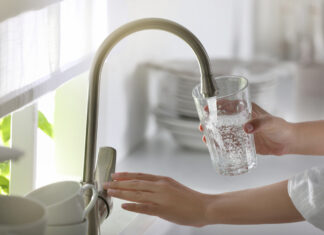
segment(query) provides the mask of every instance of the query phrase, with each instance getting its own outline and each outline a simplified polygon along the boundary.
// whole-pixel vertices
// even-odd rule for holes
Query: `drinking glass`
[[[218,76],[213,81],[217,90],[217,95],[212,97],[205,98],[200,91],[200,84],[194,87],[192,94],[195,102],[196,107],[206,140],[207,145],[211,158],[214,169],[221,175],[239,175],[248,172],[253,168],[256,167],[257,161],[253,134],[249,134],[245,133],[243,126],[251,117],[252,108],[248,88],[248,80],[241,76]]]

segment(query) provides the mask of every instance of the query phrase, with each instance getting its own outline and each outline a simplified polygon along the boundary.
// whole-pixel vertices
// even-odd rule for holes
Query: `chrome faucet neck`
[[[134,21],[126,24],[116,30],[107,37],[101,45],[96,54],[91,68],[90,75],[88,101],[87,123],[86,134],[84,168],[83,181],[87,183],[94,183],[94,175],[96,156],[97,129],[98,121],[99,94],[100,76],[103,64],[104,64],[105,60],[112,49],[120,40],[133,33],[144,30],[155,29],[166,31],[176,35],[181,38],[192,48],[196,55],[200,67],[201,79],[201,92],[206,97],[210,97],[215,95],[215,88],[212,81],[209,58],[204,48],[199,40],[188,30],[182,26],[174,22],[168,20],[156,18],[148,18]],[[89,218],[89,234],[94,235],[99,234],[99,229],[93,231],[97,223],[95,217],[92,212]]]

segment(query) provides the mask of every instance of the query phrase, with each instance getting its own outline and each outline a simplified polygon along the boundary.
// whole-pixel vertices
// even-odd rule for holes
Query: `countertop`
[[[166,133],[162,133],[154,139],[148,140],[130,155],[117,164],[116,171],[126,171],[150,173],[169,176],[185,185],[202,192],[207,193],[218,193],[231,191],[260,186],[273,183],[287,179],[295,174],[311,167],[324,165],[324,161],[323,157],[317,156],[306,156],[290,155],[282,157],[272,156],[258,156],[258,166],[249,173],[238,176],[231,177],[218,175],[213,169],[211,165],[211,161],[208,153],[185,150],[176,145]],[[140,234],[146,234],[143,229],[148,223],[158,227],[157,223],[164,227],[167,222],[155,220],[154,221],[146,216],[141,216],[137,219],[135,213],[125,211],[120,208],[122,201],[114,199],[114,208],[112,214],[102,226],[102,235],[129,234],[135,235]],[[322,232],[306,222],[295,224],[273,225],[264,225],[264,229],[262,234],[276,234],[275,231],[281,231],[281,234],[322,234]],[[240,231],[240,235],[245,229],[248,234],[255,234],[250,230],[258,232],[254,227],[260,228],[260,226],[239,226],[217,225],[217,230],[225,232],[223,234],[239,234],[235,232]],[[199,234],[199,230],[190,228],[190,231],[195,233]],[[201,232],[211,228],[200,228]],[[175,225],[175,227],[181,227],[185,230],[189,228]]]

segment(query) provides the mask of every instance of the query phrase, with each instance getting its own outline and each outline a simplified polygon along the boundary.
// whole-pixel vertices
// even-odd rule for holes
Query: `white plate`
[[[185,129],[184,127],[179,127],[177,128],[173,126],[171,126],[158,120],[157,121],[157,122],[160,126],[168,131],[179,145],[183,147],[195,150],[202,151],[208,151],[208,150],[206,146],[202,141],[202,135],[198,130],[194,131],[189,129]]]
[[[202,133],[198,129],[199,124],[199,120],[180,118],[182,117],[171,116],[166,113],[164,109],[159,108],[154,111],[157,123],[161,127],[167,130],[172,136],[179,145],[183,147],[195,150],[202,151],[208,151],[206,145],[202,142],[201,137],[202,139]]]
[[[198,130],[199,122],[199,120],[197,119],[186,119],[174,116],[168,115],[165,110],[159,108],[155,110],[154,113],[159,120],[163,120],[162,121],[174,126],[186,128],[193,130]]]
[[[164,120],[156,118],[158,125],[166,129],[170,132],[172,133],[181,134],[189,136],[201,138],[202,136],[202,135],[198,130],[198,128],[195,130],[186,127],[173,125],[172,123],[165,122]]]
[[[207,152],[208,150],[207,146],[205,145],[201,139],[201,137],[194,137],[177,133],[172,133],[173,138],[175,139],[180,146],[190,149]]]

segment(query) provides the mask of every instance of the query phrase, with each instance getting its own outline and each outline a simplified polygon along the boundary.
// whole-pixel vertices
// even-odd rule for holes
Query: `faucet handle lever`
[[[96,168],[95,171],[95,177],[96,181],[98,184],[98,189],[100,192],[103,188],[103,183],[106,182],[111,181],[111,174],[115,172],[116,160],[116,151],[114,148],[110,147],[100,147],[99,151]]]
[[[115,172],[116,162],[116,151],[114,148],[110,147],[100,147],[99,151],[96,168],[95,171],[95,181],[97,182],[98,192],[98,199],[99,197],[97,204],[99,216],[100,223],[101,223],[108,217],[110,212],[112,208],[112,200],[111,198],[103,188],[103,186],[104,182],[108,182],[112,180],[111,178],[111,174]]]

